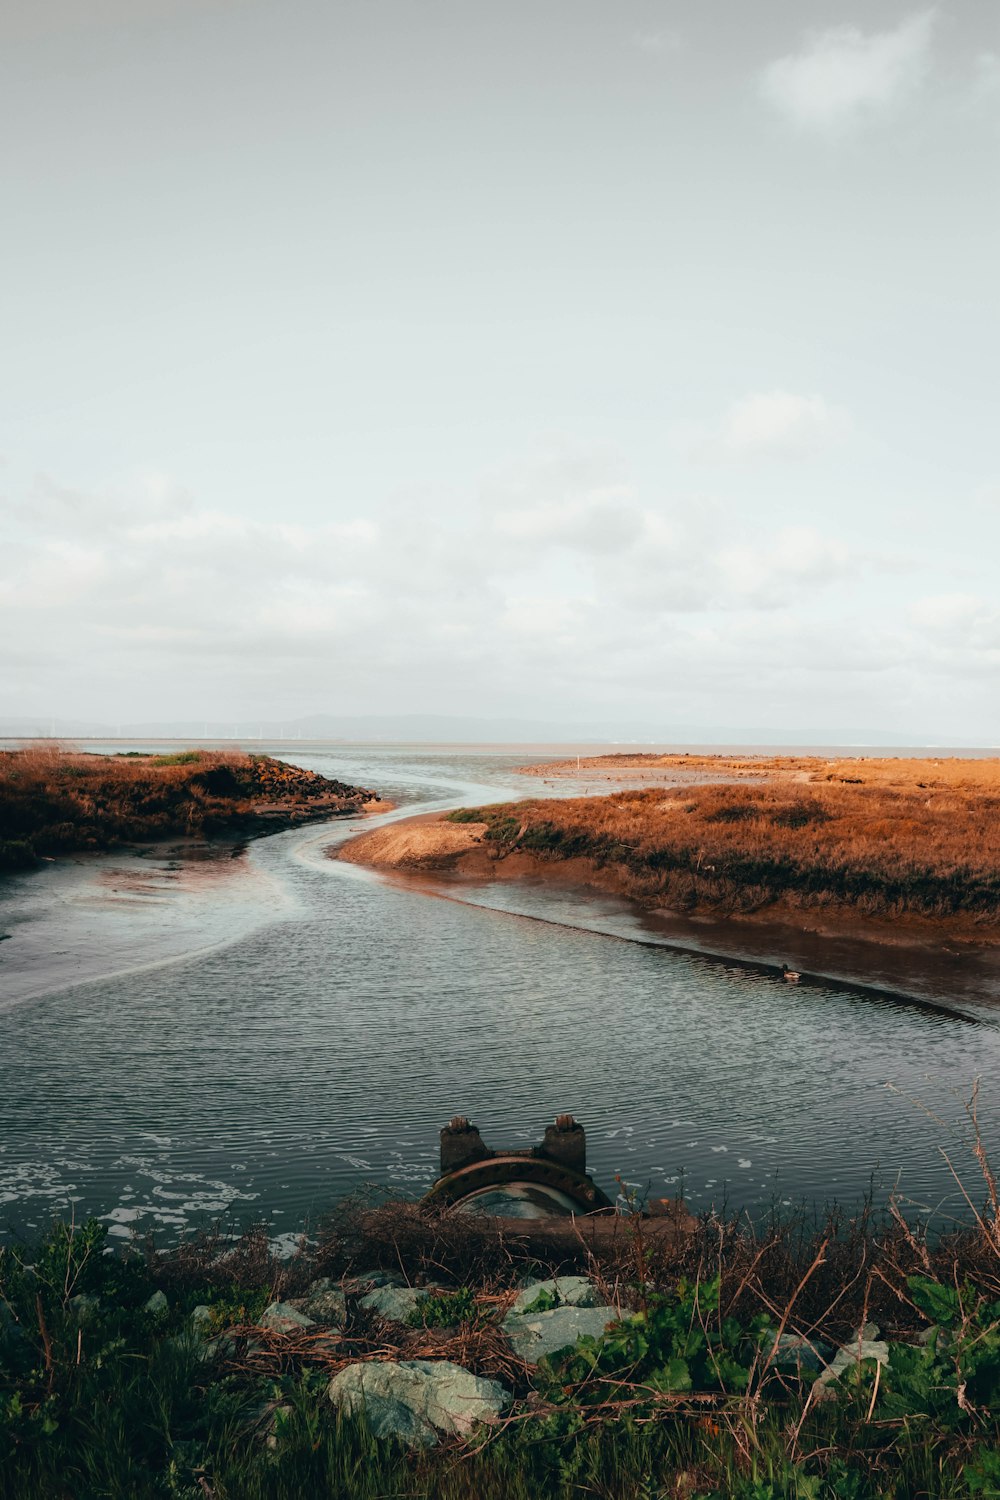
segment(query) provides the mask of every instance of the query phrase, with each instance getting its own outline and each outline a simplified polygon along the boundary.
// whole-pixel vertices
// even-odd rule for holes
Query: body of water
[[[859,1201],[873,1182],[882,1193],[896,1183],[914,1210],[967,1213],[941,1149],[979,1197],[981,1189],[963,1132],[965,1098],[980,1075],[986,1140],[994,1143],[1000,1032],[988,995],[949,1009],[905,1003],[841,985],[785,986],[764,972],[658,946],[648,923],[623,903],[527,885],[469,888],[466,901],[445,900],[328,857],[328,848],[362,826],[357,820],[297,829],[254,842],[243,856],[193,860],[170,852],[64,861],[0,887],[0,1040],[0,1234],[32,1233],[57,1215],[98,1213],[119,1237],[150,1227],[168,1238],[209,1219],[270,1219],[279,1237],[318,1219],[343,1194],[371,1181],[410,1196],[435,1177],[438,1129],[455,1112],[470,1115],[490,1144],[528,1145],[557,1113],[571,1110],[587,1126],[590,1169],[607,1190],[616,1173],[657,1195],[682,1190],[694,1208]],[[539,793],[538,781],[515,776],[525,751],[333,746],[281,751],[292,762],[377,789],[400,806],[388,816]]]

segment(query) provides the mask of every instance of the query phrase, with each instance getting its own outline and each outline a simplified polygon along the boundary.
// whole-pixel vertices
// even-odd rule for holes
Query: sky
[[[4,0],[0,23],[0,715],[121,720],[433,712],[594,723],[759,725],[1000,743],[1000,309],[1000,7],[974,0],[918,7],[878,0],[702,0],[281,0]]]

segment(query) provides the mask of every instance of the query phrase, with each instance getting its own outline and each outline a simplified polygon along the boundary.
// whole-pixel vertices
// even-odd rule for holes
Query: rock
[[[509,1313],[503,1322],[502,1326],[515,1352],[529,1363],[537,1363],[541,1358],[573,1345],[582,1336],[600,1337],[609,1323],[617,1321],[620,1315],[618,1309],[609,1305],[593,1307],[561,1306],[548,1311],[533,1313]]]
[[[783,1333],[776,1342],[761,1351],[765,1358],[769,1357],[773,1366],[793,1366],[798,1374],[804,1371],[817,1372],[822,1368],[832,1352],[830,1347],[818,1341],[790,1333]]]
[[[469,1371],[449,1361],[414,1360],[410,1361],[379,1361],[351,1364],[334,1377],[328,1389],[329,1400],[350,1415],[363,1412],[373,1432],[380,1436],[393,1436],[410,1446],[430,1446],[437,1440],[434,1429],[449,1435],[467,1435],[478,1423],[494,1419],[510,1404],[511,1394],[497,1382],[478,1378]]]
[[[317,1322],[342,1326],[346,1319],[347,1312],[345,1294],[328,1278],[320,1278],[311,1284],[304,1298],[296,1299],[295,1305]]]
[[[234,1340],[226,1336],[222,1336],[209,1341],[204,1347],[203,1358],[207,1360],[214,1359],[229,1359],[235,1356],[237,1347]],[[248,1343],[246,1351],[250,1352],[250,1347]]]
[[[78,1322],[83,1323],[88,1322],[100,1309],[100,1298],[94,1293],[81,1293],[70,1298],[67,1304],[67,1310]]]
[[[212,1308],[203,1304],[195,1307],[189,1315],[186,1324],[179,1333],[167,1341],[170,1346],[188,1354],[194,1354],[200,1360],[211,1359],[213,1351],[213,1342],[206,1343],[212,1333],[213,1319]]]
[[[385,1286],[377,1288],[360,1298],[359,1305],[363,1308],[374,1311],[388,1320],[403,1323],[427,1295],[426,1291],[408,1287]]]
[[[160,1315],[165,1314],[168,1310],[168,1300],[165,1294],[162,1290],[156,1290],[149,1298],[144,1305],[143,1310],[148,1313],[155,1315]]]
[[[562,1276],[546,1280],[529,1282],[520,1293],[510,1309],[511,1313],[522,1314],[541,1296],[552,1298],[560,1305],[594,1308],[599,1305],[599,1298],[589,1278],[584,1276]]]
[[[839,1348],[831,1361],[822,1371],[816,1381],[818,1399],[831,1399],[835,1393],[831,1388],[833,1383],[846,1371],[860,1365],[866,1360],[873,1360],[888,1367],[890,1361],[888,1344],[878,1338],[879,1328],[873,1324],[866,1324],[856,1337]]]
[[[368,1425],[373,1435],[380,1438],[395,1438],[409,1448],[435,1446],[438,1440],[434,1429],[409,1406],[395,1398],[369,1396],[358,1405],[347,1408],[353,1412],[364,1411]]]
[[[339,1354],[341,1345],[340,1330],[333,1328],[313,1338],[306,1353],[302,1357],[307,1362],[324,1357],[332,1358]]]
[[[279,1332],[288,1333],[301,1329],[315,1326],[315,1320],[287,1303],[278,1301],[269,1305],[259,1319],[260,1326]]]
[[[404,1277],[397,1271],[372,1270],[367,1272],[360,1273],[344,1282],[342,1287],[347,1294],[357,1295],[367,1292],[374,1288],[390,1286],[402,1287],[407,1284]]]

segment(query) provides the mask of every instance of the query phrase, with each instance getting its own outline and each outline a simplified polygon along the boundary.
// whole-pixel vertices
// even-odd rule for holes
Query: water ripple
[[[529,1144],[556,1113],[570,1108],[587,1126],[591,1169],[606,1188],[616,1172],[655,1193],[683,1188],[695,1207],[860,1198],[872,1179],[928,1204],[956,1196],[938,1145],[961,1152],[962,1103],[976,1074],[995,1080],[1000,1040],[994,1027],[968,1027],[933,1012],[893,1006],[847,990],[780,986],[761,974],[480,906],[464,906],[365,878],[322,857],[323,835],[312,829],[280,835],[254,846],[252,862],[287,892],[268,925],[184,962],[62,990],[4,1015],[0,1079],[0,1223],[19,1230],[66,1211],[101,1213],[119,1238],[150,1225],[168,1237],[194,1222],[265,1215],[290,1232],[366,1180],[418,1192],[435,1176],[437,1130],[455,1112],[471,1115],[491,1143]],[[423,774],[427,797],[444,798],[477,778],[476,796],[500,797],[510,762],[492,768],[427,757],[409,766],[399,756],[389,769],[411,797]],[[370,759],[354,776],[380,784]]]

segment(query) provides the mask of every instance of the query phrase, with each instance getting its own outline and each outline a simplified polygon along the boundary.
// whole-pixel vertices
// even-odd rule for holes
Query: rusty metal
[[[590,1213],[613,1210],[613,1204],[586,1172],[586,1134],[572,1115],[564,1114],[545,1130],[542,1144],[525,1150],[492,1151],[485,1145],[478,1130],[465,1116],[457,1116],[441,1131],[440,1146],[441,1175],[423,1201],[444,1207],[457,1207],[487,1193],[528,1195],[545,1214]]]

